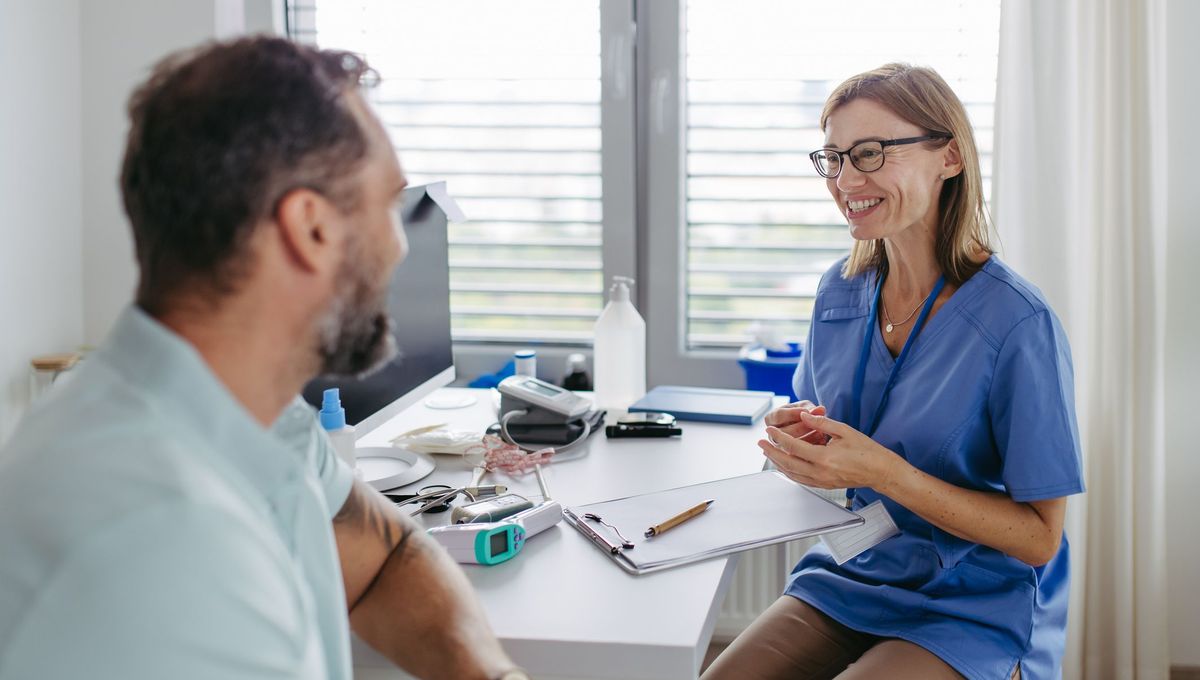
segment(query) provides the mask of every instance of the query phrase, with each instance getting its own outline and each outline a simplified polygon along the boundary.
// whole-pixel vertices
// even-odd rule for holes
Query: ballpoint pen
[[[644,535],[648,538],[658,535],[704,512],[714,501],[714,499],[709,499],[698,504],[662,522],[647,529]]]

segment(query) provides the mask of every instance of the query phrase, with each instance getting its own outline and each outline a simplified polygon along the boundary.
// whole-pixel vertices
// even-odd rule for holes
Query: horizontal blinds
[[[990,193],[992,134],[999,19],[999,0],[847,0],[840,2],[779,2],[772,0],[689,0],[687,4],[686,67],[686,301],[688,348],[737,346],[749,341],[752,325],[763,324],[789,340],[802,340],[807,332],[814,293],[821,273],[848,251],[850,241],[845,222],[806,155],[825,143],[818,126],[820,110],[831,89],[847,77],[894,60],[935,67],[967,105],[981,151],[985,190]]]
[[[598,0],[523,0],[501,3],[488,0],[310,0],[288,4],[289,31],[295,40],[363,54],[382,77],[370,95],[389,131],[411,184],[444,180],[470,221],[450,226],[452,332],[456,341],[485,341],[591,343],[592,327],[602,307],[601,120],[600,14]]]

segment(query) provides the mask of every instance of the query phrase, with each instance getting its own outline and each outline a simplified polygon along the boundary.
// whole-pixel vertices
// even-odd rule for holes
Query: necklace
[[[885,330],[888,334],[892,333],[895,327],[907,323],[924,304],[932,293],[929,294],[916,305],[907,317],[900,321],[896,322],[892,321],[887,311],[886,304],[881,298],[881,304],[884,316],[886,321]]]

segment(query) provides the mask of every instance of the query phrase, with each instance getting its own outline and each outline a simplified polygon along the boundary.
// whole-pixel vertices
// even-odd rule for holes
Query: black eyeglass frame
[[[938,133],[915,137],[887,140],[865,140],[843,151],[830,148],[823,148],[810,153],[809,157],[819,175],[827,179],[837,179],[845,166],[845,159],[849,159],[850,163],[859,171],[865,173],[875,172],[882,168],[886,160],[886,154],[882,150],[890,146],[904,145],[940,139],[949,140],[953,139],[953,135]],[[880,144],[883,158],[878,167],[868,170],[859,166],[851,152],[856,148],[865,144]],[[837,155],[839,164],[837,173],[830,175],[825,174],[822,170],[817,156],[821,153],[832,153]]]

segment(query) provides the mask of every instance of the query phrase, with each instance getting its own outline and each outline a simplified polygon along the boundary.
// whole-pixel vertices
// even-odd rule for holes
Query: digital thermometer
[[[511,516],[500,522],[453,524],[430,529],[427,533],[446,549],[458,563],[491,565],[498,564],[514,557],[522,548],[526,539],[557,524],[562,518],[562,506],[556,501],[551,500]]]
[[[457,524],[430,529],[428,533],[432,537],[447,550],[452,558],[459,563],[490,565],[498,564],[514,557],[523,546],[526,535],[523,526],[508,522],[497,522],[484,524]]]

